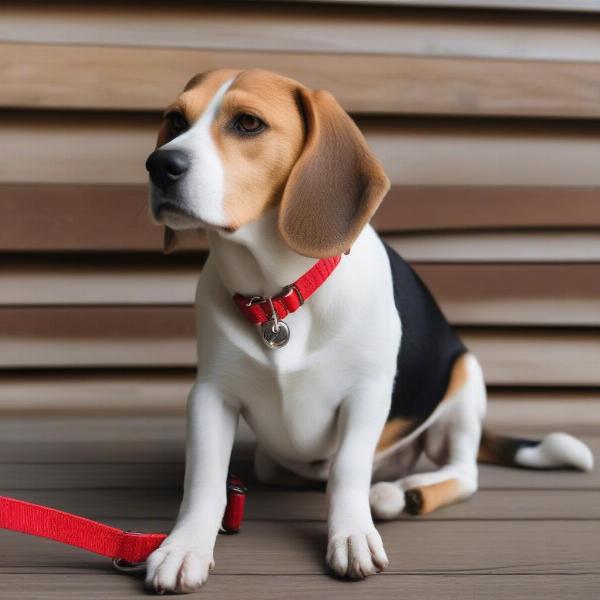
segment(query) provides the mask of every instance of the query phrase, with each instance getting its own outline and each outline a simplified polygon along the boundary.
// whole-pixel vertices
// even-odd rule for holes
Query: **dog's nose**
[[[165,191],[173,184],[185,174],[190,164],[190,160],[187,154],[183,151],[172,149],[174,150],[156,150],[149,156],[146,162],[146,168],[150,175],[151,181],[163,191]]]

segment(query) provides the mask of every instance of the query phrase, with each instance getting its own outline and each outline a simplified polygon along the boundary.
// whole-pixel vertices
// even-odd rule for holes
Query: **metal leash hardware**
[[[247,489],[239,477],[233,474],[229,474],[227,482],[227,504],[219,532],[220,533],[229,535],[239,533],[243,518]],[[144,573],[146,569],[146,561],[132,563],[120,558],[112,558],[112,565],[115,570],[121,573],[131,575],[140,575]],[[129,530],[126,532],[131,535],[145,535],[142,533]]]
[[[274,349],[280,348],[284,346],[288,343],[290,336],[290,329],[286,322],[278,319],[277,312],[273,304],[272,297],[268,297],[267,300],[270,306],[271,312],[271,319],[261,325],[262,338],[267,347]]]

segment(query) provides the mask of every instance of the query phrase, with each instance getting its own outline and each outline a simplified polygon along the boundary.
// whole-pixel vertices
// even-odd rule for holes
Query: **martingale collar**
[[[268,297],[256,296],[247,297],[237,293],[233,296],[233,300],[247,319],[252,323],[261,326],[262,339],[269,348],[280,348],[288,342],[290,335],[289,327],[283,320],[287,315],[299,309],[304,303],[327,279],[335,269],[341,260],[341,256],[321,259],[308,271],[294,282],[284,288],[280,294]]]

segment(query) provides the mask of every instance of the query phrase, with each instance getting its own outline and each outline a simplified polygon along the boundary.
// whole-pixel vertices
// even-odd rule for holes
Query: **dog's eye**
[[[189,124],[183,114],[177,110],[175,110],[168,113],[165,117],[168,123],[170,131],[173,137],[176,137],[189,129]]]
[[[233,129],[242,134],[256,134],[262,132],[266,128],[266,124],[260,119],[252,114],[245,113],[240,115],[234,120],[232,125]]]

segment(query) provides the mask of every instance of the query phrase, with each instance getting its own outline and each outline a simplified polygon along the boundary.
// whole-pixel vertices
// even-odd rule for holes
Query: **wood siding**
[[[580,396],[592,401],[600,381],[600,3],[558,0],[417,2],[395,1],[244,2],[220,4],[129,2],[4,2],[0,18],[0,215],[0,411],[14,411],[21,401],[32,410],[122,410],[179,411],[194,369],[193,289],[207,252],[201,239],[182,253],[162,257],[162,232],[148,222],[145,158],[153,147],[162,108],[194,73],[219,66],[268,67],[334,93],[356,120],[386,168],[394,186],[372,223],[416,267],[470,347],[481,357],[494,399],[518,387],[521,398],[558,394],[564,403]]]

